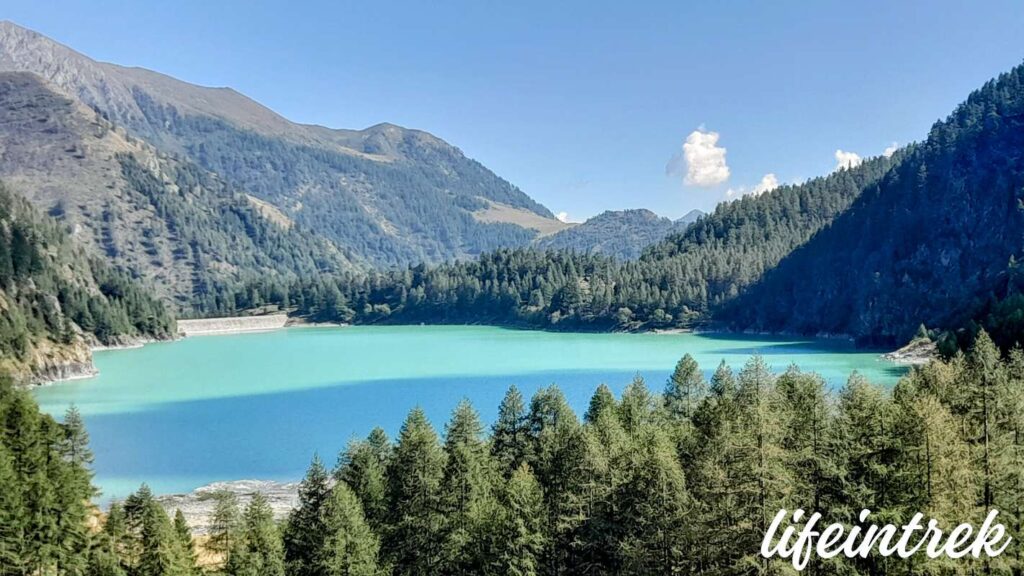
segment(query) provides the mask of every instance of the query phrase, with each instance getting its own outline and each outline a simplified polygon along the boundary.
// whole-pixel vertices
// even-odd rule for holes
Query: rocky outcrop
[[[883,355],[884,359],[900,364],[911,365],[923,365],[939,357],[938,349],[935,343],[928,339],[923,338],[919,338],[912,341],[905,346],[895,351]]]
[[[93,363],[90,347],[81,339],[77,339],[73,344],[65,345],[43,342],[34,348],[25,362],[5,365],[7,371],[13,375],[16,383],[30,386],[47,384],[57,381],[91,377],[98,373]]]

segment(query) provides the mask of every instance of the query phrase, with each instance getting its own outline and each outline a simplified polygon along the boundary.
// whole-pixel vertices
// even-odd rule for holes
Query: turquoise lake
[[[214,481],[246,479],[291,480],[300,478],[315,452],[330,465],[350,438],[364,436],[377,424],[394,436],[408,411],[419,404],[440,432],[459,399],[468,398],[490,423],[507,388],[514,383],[527,397],[542,386],[557,383],[580,414],[597,386],[606,382],[617,394],[639,373],[653,390],[660,391],[679,357],[690,352],[708,375],[723,359],[736,370],[754,353],[762,354],[777,372],[796,362],[803,370],[820,373],[832,386],[840,386],[855,369],[877,384],[893,384],[903,370],[880,359],[877,352],[864,352],[834,341],[686,334],[569,334],[468,326],[295,328],[263,333],[196,337],[134,349],[96,352],[97,377],[36,388],[35,395],[44,410],[59,417],[73,403],[84,414],[95,454],[95,481],[106,499],[124,497],[145,481],[158,493],[185,492]]]

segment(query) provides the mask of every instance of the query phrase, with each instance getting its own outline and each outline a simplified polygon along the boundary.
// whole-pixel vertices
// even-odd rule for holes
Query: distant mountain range
[[[280,222],[288,221],[332,242],[348,263],[387,266],[468,257],[499,246],[528,244],[540,232],[553,232],[565,227],[550,211],[446,142],[427,133],[384,123],[364,130],[338,130],[294,123],[229,88],[203,88],[148,70],[97,62],[34,32],[7,22],[0,23],[0,72],[30,72],[42,78],[49,87],[72,100],[82,117],[89,108],[103,120],[123,129],[120,138],[130,142],[141,139],[163,154],[199,166],[239,193],[250,197]],[[27,146],[31,132],[21,132]],[[34,167],[22,164],[23,172]]]
[[[115,126],[92,110],[58,93],[34,73],[0,73],[0,132],[3,136],[0,173],[7,185],[67,225],[75,237],[110,262],[131,271],[162,296],[172,298],[180,308],[203,307],[207,300],[223,296],[220,289],[257,276],[278,276],[285,280],[320,272],[338,272],[353,267],[353,262],[330,243],[296,226],[278,209],[244,192],[185,159],[171,157]]]
[[[684,227],[697,212],[676,223],[641,210],[606,213],[576,227],[556,220],[549,210],[448,143],[425,132],[383,123],[360,131],[294,123],[232,89],[199,87],[153,71],[99,62],[12,22],[0,22],[0,136],[8,143],[0,160],[0,178],[43,210],[68,223],[77,238],[149,283],[183,310],[215,311],[246,278],[269,274],[285,281],[317,273],[433,263],[471,257],[499,247],[562,247],[635,259],[644,247]]]
[[[645,248],[676,232],[680,232],[705,214],[698,210],[692,210],[676,221],[661,217],[646,209],[632,209],[619,211],[607,211],[587,220],[583,223],[551,235],[539,238],[534,243],[536,247],[551,249],[568,249],[586,253],[602,254],[623,259],[634,259],[639,257]]]
[[[365,322],[486,321],[571,329],[630,329],[713,324],[738,329],[850,335],[868,343],[901,343],[921,324],[945,330],[991,328],[1005,347],[1024,336],[1024,280],[1019,262],[1024,252],[1024,66],[988,83],[931,130],[926,141],[804,183],[721,204],[709,215],[695,210],[676,222],[642,209],[605,212],[580,224],[563,223],[526,194],[433,135],[384,123],[364,130],[338,130],[293,123],[232,90],[194,86],[154,72],[100,63],[12,23],[0,23],[0,178],[10,190],[8,204],[27,198],[44,215],[18,216],[24,240],[39,248],[31,271],[13,257],[15,224],[0,225],[0,271],[21,270],[17,281],[0,282],[0,307],[15,304],[20,312],[0,325],[0,346],[24,355],[77,343],[166,336],[171,317],[138,286],[146,286],[181,313],[228,314],[269,304],[325,319]],[[70,255],[74,239],[89,251],[62,259],[43,257],[49,244]]]

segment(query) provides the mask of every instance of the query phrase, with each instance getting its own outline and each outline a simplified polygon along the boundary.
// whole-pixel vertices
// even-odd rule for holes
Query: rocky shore
[[[895,351],[883,355],[884,359],[900,364],[909,365],[923,365],[939,357],[938,349],[935,343],[927,339],[922,338],[914,340],[905,346]]]
[[[161,496],[156,499],[172,517],[180,508],[195,535],[203,535],[209,532],[218,492],[226,491],[235,494],[243,510],[255,494],[261,494],[266,497],[276,520],[284,519],[298,504],[298,483],[286,483],[257,480],[242,480],[237,481],[213,483],[199,488],[187,494],[180,494]]]

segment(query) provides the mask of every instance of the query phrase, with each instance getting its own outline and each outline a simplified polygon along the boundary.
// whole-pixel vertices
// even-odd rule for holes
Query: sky
[[[95,59],[149,68],[193,83],[234,88],[294,121],[360,129],[383,121],[425,130],[449,141],[556,212],[575,222],[607,210],[642,207],[676,219],[695,207],[707,211],[720,202],[810,178],[923,138],[931,125],[989,79],[1024,61],[1024,4],[1018,0],[977,2],[923,1],[622,2],[370,1],[160,1],[2,0],[0,17],[36,30]]]

